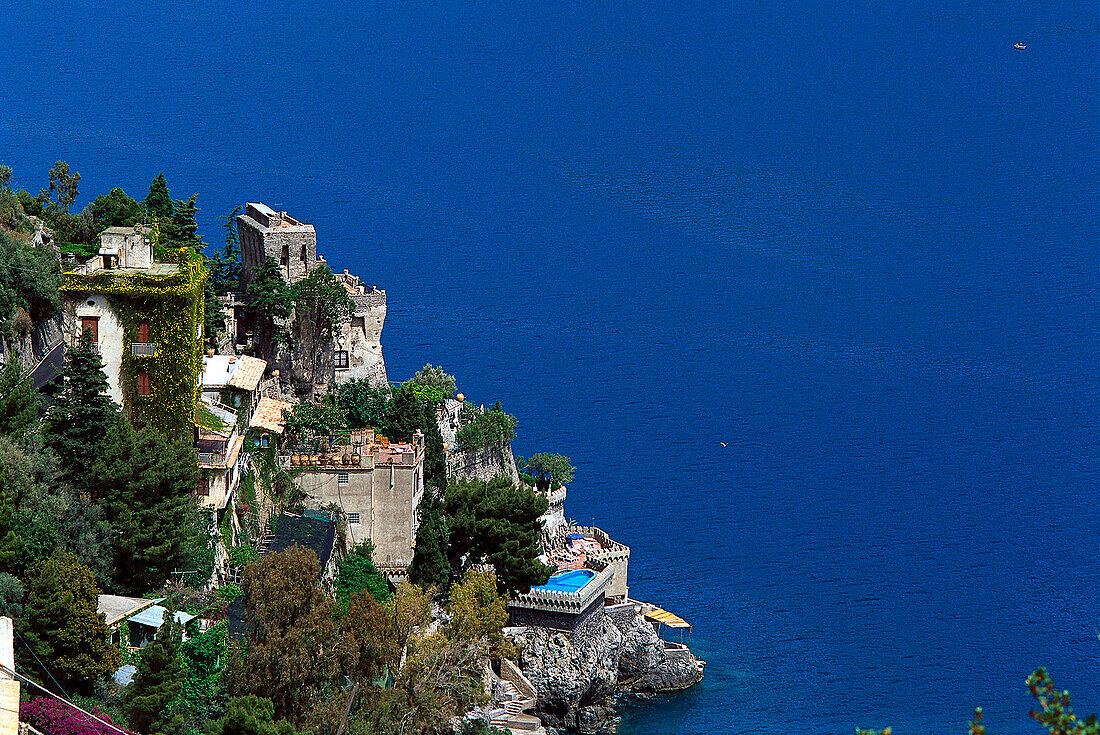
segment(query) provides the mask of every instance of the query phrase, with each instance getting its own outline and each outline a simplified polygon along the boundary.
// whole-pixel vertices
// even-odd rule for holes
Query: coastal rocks
[[[614,621],[622,636],[622,643],[619,654],[618,675],[620,688],[638,694],[649,695],[686,689],[699,682],[703,676],[703,665],[685,648],[668,648],[645,619],[634,611],[632,606],[619,606],[624,609],[609,612],[608,617]]]
[[[689,688],[702,679],[703,665],[685,648],[668,649],[634,605],[628,604],[595,612],[571,634],[532,626],[512,635],[513,642],[521,648],[520,667],[537,691],[536,712],[547,726],[567,731],[594,733],[605,731],[615,720],[615,694],[626,691],[646,696]]]
[[[588,733],[597,732],[606,727],[612,714],[617,684],[618,650],[623,638],[618,628],[599,610],[571,634],[530,626],[512,640],[522,648],[520,663],[522,671],[537,691],[536,711],[545,724],[555,728],[577,730]]]
[[[447,469],[448,477],[460,480],[473,479],[488,481],[502,475],[507,477],[517,484],[520,480],[510,443],[503,443],[482,448],[472,449],[455,448],[447,451]]]

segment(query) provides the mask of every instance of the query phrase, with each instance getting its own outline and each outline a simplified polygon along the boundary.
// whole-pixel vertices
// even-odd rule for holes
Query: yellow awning
[[[676,628],[691,628],[691,625],[678,616],[660,608],[657,608],[645,614],[645,617],[650,620],[661,623],[669,627]]]

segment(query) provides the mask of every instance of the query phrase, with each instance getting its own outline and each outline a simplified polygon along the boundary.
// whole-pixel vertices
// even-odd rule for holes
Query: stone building
[[[289,285],[306,277],[319,265],[325,264],[324,258],[318,254],[315,228],[311,225],[297,220],[283,212],[276,212],[263,203],[246,203],[245,212],[236,218],[241,248],[241,298],[253,277],[253,270],[269,256],[278,263],[281,274]],[[368,379],[373,387],[381,387],[388,384],[380,339],[386,315],[386,292],[373,286],[369,288],[360,283],[360,279],[346,270],[334,276],[344,286],[353,305],[353,312],[335,335],[335,343],[320,347],[323,354],[332,353],[335,375],[327,376],[338,383],[360,378]],[[224,300],[229,316],[227,323],[234,349],[243,349],[247,344],[251,326],[244,317],[246,304],[236,296]],[[283,363],[285,379],[303,372],[297,369],[306,358],[302,355],[286,354],[276,361]]]
[[[297,221],[285,212],[276,212],[263,203],[246,203],[245,212],[236,218],[241,250],[241,290],[245,292],[252,276],[252,270],[270,256],[278,263],[285,279],[290,285],[307,276],[318,263],[316,235],[314,226]]]
[[[154,233],[141,227],[114,227],[102,232],[99,253],[85,263],[65,272],[62,287],[61,322],[65,345],[76,345],[87,333],[102,359],[110,398],[123,407],[135,424],[150,424],[165,432],[189,431],[192,427],[198,389],[197,377],[201,366],[204,280],[206,273],[199,255],[187,248],[165,254],[166,263],[154,259]]]
[[[293,453],[279,459],[284,466],[297,473],[296,484],[306,493],[308,506],[320,508],[335,504],[344,511],[347,521],[347,542],[349,547],[369,539],[374,545],[374,561],[379,568],[405,568],[411,561],[418,521],[417,510],[424,491],[424,437],[418,432],[411,443],[391,442],[369,430],[351,432],[348,445],[331,447],[327,453]]]

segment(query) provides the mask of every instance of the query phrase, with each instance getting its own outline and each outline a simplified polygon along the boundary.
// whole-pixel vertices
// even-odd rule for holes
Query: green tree
[[[289,287],[283,278],[278,265],[273,258],[268,257],[258,265],[252,269],[252,276],[247,288],[247,312],[248,321],[252,328],[256,356],[269,361],[273,359],[275,348],[287,338],[286,321],[290,316],[293,306],[293,298]]]
[[[109,632],[103,615],[97,612],[99,590],[90,571],[70,552],[58,549],[47,559],[38,562],[29,571],[26,579],[27,595],[23,617],[19,621],[20,633],[37,656],[49,667],[53,675],[66,690],[90,693],[98,679],[115,671],[121,663],[121,652],[108,643]],[[40,665],[32,660],[20,663],[25,670],[40,670]]]
[[[68,351],[63,372],[64,387],[47,416],[45,426],[46,444],[59,455],[65,479],[78,487],[84,487],[90,470],[98,455],[100,446],[110,428],[117,420],[117,409],[106,394],[108,386],[99,354],[93,347],[89,334],[85,333],[79,344]]]
[[[424,407],[408,384],[402,384],[394,393],[389,416],[388,414],[385,430],[392,438],[403,440],[411,440],[416,430],[422,430],[426,423]]]
[[[537,488],[544,493],[573,481],[575,469],[571,464],[569,458],[559,454],[539,453],[527,459],[521,457],[516,461],[520,469],[535,478]]]
[[[486,411],[478,410],[468,403],[463,405],[461,416],[462,425],[456,435],[456,442],[464,448],[477,449],[493,446],[498,446],[511,441],[515,436],[517,421],[515,417],[504,412],[501,404],[498,400],[492,408]]]
[[[311,386],[321,382],[331,384],[335,369],[334,356],[328,346],[332,344],[341,325],[348,319],[354,307],[346,288],[339,282],[326,265],[319,265],[290,287],[294,306],[295,336],[294,349],[298,358],[295,363],[302,366],[302,372],[295,376],[296,380]]]
[[[277,716],[299,725],[338,676],[333,600],[320,586],[320,565],[313,551],[295,546],[281,552],[265,555],[245,569],[242,581],[247,630],[245,644],[231,664],[230,677],[234,693],[241,695],[255,694],[271,697]]]
[[[164,622],[158,630],[154,640],[142,649],[133,683],[124,693],[123,708],[131,727],[144,735],[176,735],[184,731],[184,719],[181,713],[173,711],[173,705],[180,693],[187,674],[180,653],[182,641],[182,628],[174,621],[174,612],[169,608],[164,615]]]
[[[60,306],[61,273],[57,257],[47,248],[39,249],[0,230],[0,320],[8,322],[3,330],[9,335],[28,333],[32,323],[50,319],[58,313]],[[24,312],[22,326],[12,323],[12,319],[20,311]]]
[[[388,385],[377,388],[372,387],[368,379],[358,378],[336,386],[336,403],[346,411],[348,426],[353,429],[360,429],[368,427],[379,429],[385,427],[392,402],[392,392]]]
[[[194,451],[184,439],[170,441],[148,426],[136,431],[124,415],[109,432],[90,474],[94,496],[102,499],[115,534],[114,558],[117,584],[126,591],[140,592],[159,587],[182,562],[194,540],[196,507],[192,494],[199,480]]]
[[[447,634],[459,640],[470,641],[485,640],[495,652],[503,643],[502,629],[508,622],[508,596],[499,594],[496,577],[490,572],[480,572],[470,569],[463,576],[461,581],[450,588],[447,608],[452,620],[447,627]]]
[[[145,206],[150,215],[160,218],[171,218],[174,212],[173,200],[170,194],[163,171],[152,181],[149,191],[144,201]]]
[[[216,345],[218,341],[218,335],[225,331],[226,321],[225,310],[212,276],[204,280],[204,316],[203,335],[209,344]],[[212,272],[218,266],[215,259],[205,258],[206,266]]]
[[[68,212],[68,207],[74,203],[79,192],[78,187],[81,176],[78,172],[72,171],[68,163],[64,161],[57,161],[49,172],[49,186],[40,191],[39,199],[47,216]]]
[[[176,247],[190,247],[200,252],[205,246],[197,232],[197,208],[196,204],[197,194],[193,194],[188,200],[176,200],[172,220],[173,242]]]
[[[419,523],[416,533],[413,558],[409,568],[410,582],[425,588],[434,587],[445,591],[449,585],[452,571],[448,553],[449,545],[449,531],[443,503],[442,492],[429,486],[425,490],[418,509]]]
[[[323,440],[335,434],[339,434],[347,430],[346,413],[329,394],[315,401],[303,401],[296,404],[290,412],[285,415],[287,435],[297,442],[307,442],[313,440]]]
[[[547,510],[547,498],[526,487],[517,487],[505,476],[490,481],[468,480],[451,484],[446,491],[446,511],[450,534],[450,553],[453,558],[465,558],[467,564],[486,562],[493,564],[502,591],[525,593],[533,586],[545,583],[550,574],[550,569],[538,559],[542,526],[540,518]]]
[[[445,372],[442,367],[436,367],[428,363],[422,369],[415,374],[412,380],[416,383],[420,385],[439,389],[445,397],[450,397],[456,392],[456,384],[455,377]]]
[[[335,584],[337,601],[345,610],[352,596],[365,591],[379,602],[384,602],[391,596],[387,582],[375,566],[372,559],[373,544],[367,540],[357,545],[340,563]]]
[[[14,352],[0,374],[0,434],[7,436],[19,436],[36,423],[38,412],[42,402],[39,394],[34,388],[29,375],[22,376],[22,362]]]
[[[274,720],[274,705],[270,699],[252,695],[230,699],[224,716],[213,723],[207,730],[208,735],[296,735],[296,729],[284,720]]]
[[[212,283],[216,293],[221,294],[238,291],[240,287],[240,243],[235,219],[242,209],[239,205],[227,216],[221,217],[225,243],[222,248],[212,260],[209,279]]]

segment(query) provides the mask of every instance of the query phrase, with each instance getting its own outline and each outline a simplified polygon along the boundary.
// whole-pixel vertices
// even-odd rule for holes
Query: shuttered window
[[[138,375],[138,394],[141,396],[151,396],[151,381],[149,373],[143,370]]]

